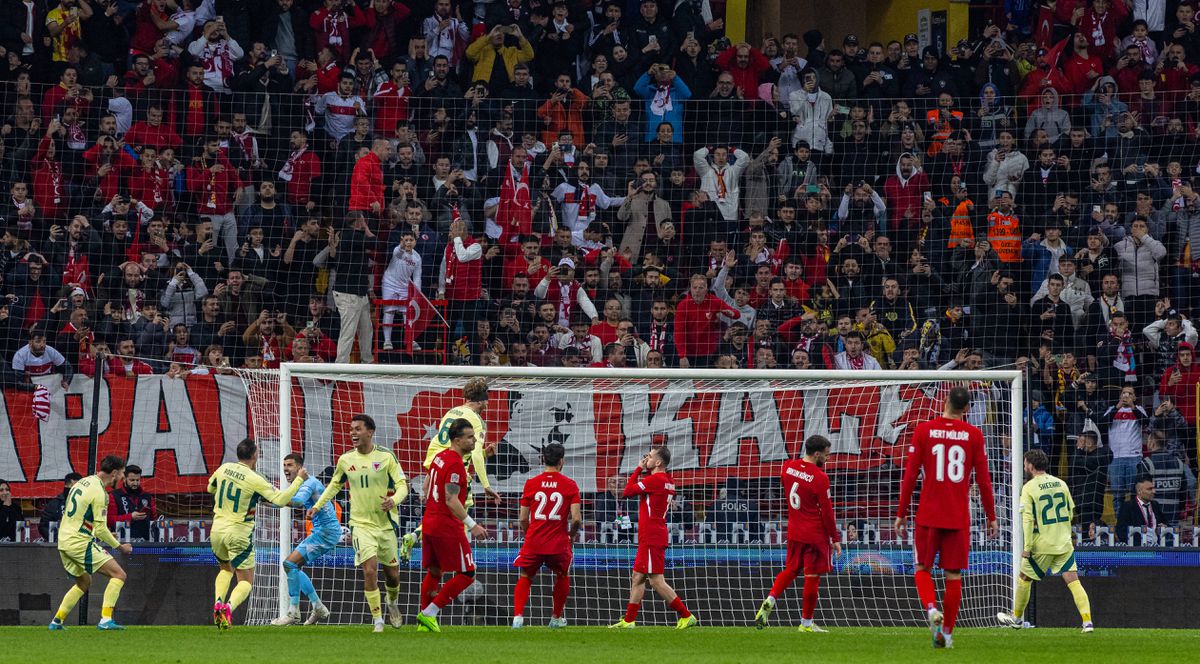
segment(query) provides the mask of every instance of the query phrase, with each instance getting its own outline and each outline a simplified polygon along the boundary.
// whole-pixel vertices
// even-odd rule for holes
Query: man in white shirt
[[[234,73],[234,63],[242,59],[244,55],[243,49],[236,41],[229,37],[223,20],[216,20],[205,23],[202,37],[192,42],[188,47],[188,51],[204,68],[204,82],[207,87],[222,94],[232,94],[228,84]]]
[[[566,182],[561,183],[553,190],[552,195],[562,206],[562,223],[573,231],[581,231],[596,219],[597,210],[622,206],[626,197],[609,197],[598,184],[590,181],[590,163],[581,160],[576,167],[576,183]]]
[[[337,90],[326,93],[317,99],[315,111],[324,114],[326,132],[333,141],[337,142],[354,131],[354,120],[360,115],[366,116],[365,104],[361,98],[353,93],[355,81],[354,75],[349,72],[344,72],[339,79]]]
[[[739,181],[742,173],[750,162],[749,155],[740,149],[733,149],[735,163],[729,164],[729,148],[722,146],[717,146],[711,150],[704,146],[694,153],[694,166],[700,178],[700,189],[708,194],[715,203],[726,221],[737,222],[740,191]]]
[[[426,18],[421,26],[428,46],[428,56],[430,60],[438,56],[446,56],[452,69],[456,71],[465,52],[465,47],[469,38],[469,28],[465,22],[453,16],[450,0],[437,0],[434,15]]]
[[[415,251],[416,237],[412,230],[407,229],[400,232],[400,242],[393,250],[391,260],[382,277],[382,291],[384,300],[408,300],[411,294],[410,289],[419,291],[422,265],[422,257]],[[382,319],[384,343],[382,348],[386,351],[393,349],[393,325],[396,313],[405,311],[401,306],[385,306]]]
[[[24,383],[32,383],[32,377],[53,374],[55,367],[62,367],[63,377],[61,383],[64,390],[69,388],[71,378],[73,374],[73,367],[60,352],[47,344],[45,332],[41,327],[34,327],[29,334],[29,343],[22,347],[14,353],[12,361],[12,369],[21,376]]]

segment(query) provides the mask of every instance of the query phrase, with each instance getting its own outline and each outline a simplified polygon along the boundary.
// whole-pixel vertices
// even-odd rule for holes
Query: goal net
[[[899,540],[892,528],[909,436],[917,423],[938,415],[950,386],[967,385],[974,396],[968,419],[984,431],[1002,536],[987,539],[980,501],[973,497],[972,548],[960,625],[988,626],[996,612],[1011,607],[1015,550],[1020,551],[1012,504],[1020,487],[1020,438],[1017,372],[857,372],[532,369],[291,364],[280,371],[245,373],[254,434],[262,445],[260,471],[279,482],[282,456],[292,451],[304,453],[308,470],[326,482],[338,455],[349,449],[348,424],[355,413],[371,414],[377,424],[376,443],[395,452],[410,482],[410,496],[400,507],[402,535],[421,522],[425,450],[444,412],[462,403],[461,388],[469,376],[484,375],[490,380],[490,399],[484,414],[493,451],[486,470],[502,502],[487,501],[476,481],[473,517],[488,530],[490,539],[473,543],[478,582],[442,613],[444,624],[502,625],[510,622],[512,590],[518,576],[511,564],[523,541],[518,525],[519,495],[525,481],[540,472],[539,450],[553,441],[566,446],[565,473],[577,481],[583,494],[583,527],[575,545],[571,597],[565,614],[571,625],[614,623],[624,610],[636,544],[637,503],[620,499],[620,489],[640,458],[654,445],[668,444],[673,456],[670,471],[678,491],[670,514],[666,577],[706,625],[748,626],[785,559],[787,510],[778,479],[783,461],[800,456],[805,438],[820,433],[833,441],[833,454],[826,465],[845,550],[823,582],[816,619],[822,624],[846,626],[904,626],[924,620],[912,585],[913,555],[911,533]],[[259,509],[256,532],[258,571],[247,620],[262,624],[278,616],[288,601],[279,561],[303,538],[306,527],[300,510]],[[306,568],[336,624],[358,624],[370,620],[347,531],[337,552],[311,562]],[[401,603],[407,617],[416,612],[421,570],[419,548],[402,571]],[[525,620],[537,625],[549,619],[551,574],[543,572],[536,580]],[[799,583],[781,599],[773,622],[797,625],[801,616]],[[669,609],[648,591],[640,619],[644,624],[674,624]],[[353,497],[343,492],[339,499],[342,516]]]

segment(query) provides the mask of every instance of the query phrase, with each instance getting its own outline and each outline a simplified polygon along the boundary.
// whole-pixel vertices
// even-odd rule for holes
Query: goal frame
[[[1023,422],[1024,376],[1020,370],[957,370],[953,371],[921,370],[916,371],[749,369],[683,369],[532,367],[501,367],[283,362],[279,370],[279,458],[274,460],[283,478],[283,458],[292,452],[291,412],[292,378],[310,375],[334,374],[357,375],[363,377],[397,375],[443,377],[630,379],[654,379],[722,381],[771,380],[851,381],[922,382],[970,381],[974,380],[1007,382],[1011,384],[1010,422],[1011,512],[1012,516],[1011,551],[1013,574],[1010,585],[1010,599],[1015,600],[1023,545],[1023,533],[1020,525],[1020,493],[1023,481],[1024,426]],[[284,560],[292,551],[291,508],[285,507],[279,511],[279,560]],[[289,599],[287,593],[279,592],[280,616],[287,612]],[[279,572],[279,589],[287,587],[286,575],[281,565]]]

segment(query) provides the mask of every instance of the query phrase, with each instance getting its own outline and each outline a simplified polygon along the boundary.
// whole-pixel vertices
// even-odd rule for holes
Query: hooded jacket
[[[923,195],[931,190],[931,182],[919,164],[919,160],[909,153],[903,153],[897,158],[894,169],[894,174],[888,177],[884,184],[883,191],[889,211],[889,227],[892,232],[905,227],[912,228],[919,227],[922,219]],[[912,158],[912,171],[906,178],[902,173],[900,162],[905,157]],[[906,218],[906,213],[911,211],[910,217]]]
[[[1060,101],[1059,92],[1052,87],[1046,87],[1038,97],[1043,100],[1039,107],[1031,112],[1025,126],[1024,135],[1027,140],[1031,138],[1037,129],[1042,129],[1046,131],[1048,139],[1051,144],[1056,144],[1060,138],[1068,133],[1071,128],[1070,115],[1060,107]],[[1043,99],[1042,95],[1047,95],[1052,97],[1048,100]]]
[[[1159,388],[1159,397],[1164,398],[1170,398],[1174,403],[1177,410],[1191,426],[1196,426],[1196,394],[1197,386],[1200,382],[1200,365],[1196,361],[1194,345],[1185,341],[1179,344],[1176,352],[1177,362],[1166,370],[1162,377]],[[1189,351],[1193,354],[1191,363],[1185,367],[1178,362],[1178,352],[1185,350]],[[1171,377],[1176,374],[1180,375],[1180,380],[1172,386]]]

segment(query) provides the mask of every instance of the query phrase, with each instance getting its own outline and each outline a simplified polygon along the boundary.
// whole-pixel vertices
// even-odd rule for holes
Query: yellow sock
[[[1032,582],[1019,577],[1017,580],[1016,595],[1013,614],[1019,621],[1023,616],[1024,611],[1026,608],[1031,594]]]
[[[224,603],[228,595],[230,583],[235,576],[233,572],[222,569],[217,574],[215,585],[215,603]]]
[[[1085,623],[1091,622],[1091,611],[1089,598],[1080,581],[1078,579],[1068,584],[1068,588],[1073,596],[1074,602],[1081,616],[1082,621]]]
[[[252,584],[248,581],[239,581],[236,585],[231,593],[229,602],[231,611],[234,610],[244,602],[250,595],[252,588]]]
[[[112,619],[114,609],[124,584],[123,580],[113,578],[107,583],[103,598],[101,613],[103,619]]]
[[[381,602],[380,592],[377,590],[364,590],[364,594],[370,610],[372,617],[377,620],[382,619]]]
[[[72,585],[65,595],[54,617],[60,622],[64,621],[85,593],[76,585]]]
[[[399,590],[399,585],[394,586],[388,585],[386,587],[386,592],[387,600],[389,604],[394,603],[398,600]]]

